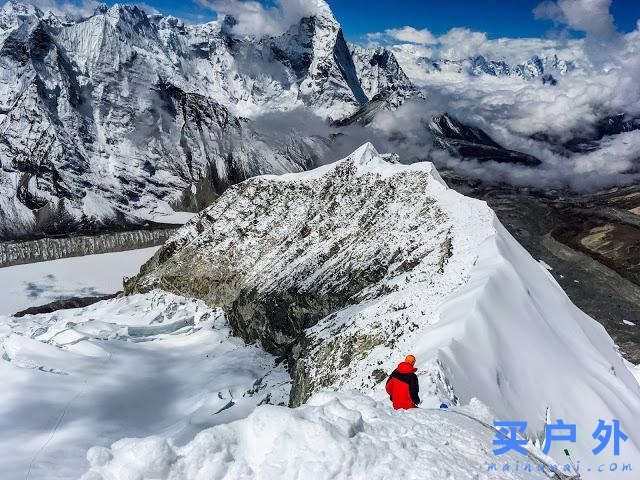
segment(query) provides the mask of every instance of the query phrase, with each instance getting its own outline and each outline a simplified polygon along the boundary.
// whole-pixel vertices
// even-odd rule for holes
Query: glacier
[[[109,444],[125,436],[142,437],[152,431],[186,443],[204,428],[242,418],[260,403],[281,403],[286,401],[290,379],[281,363],[255,346],[247,346],[239,339],[232,337],[222,311],[208,307],[202,303],[161,292],[153,292],[144,296],[134,296],[106,301],[81,309],[59,311],[52,314],[30,315],[20,318],[0,316],[0,374],[4,385],[0,398],[0,427],[3,433],[0,443],[0,470],[4,479],[60,479],[79,478],[86,467],[84,459],[87,448],[98,443]]]

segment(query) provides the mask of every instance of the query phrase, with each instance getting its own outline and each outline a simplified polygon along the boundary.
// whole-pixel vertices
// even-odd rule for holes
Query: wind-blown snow
[[[2,479],[77,479],[86,468],[85,453],[93,445],[107,446],[124,436],[145,436],[152,432],[170,437],[178,444],[187,442],[202,429],[241,418],[249,413],[259,403],[270,402],[276,404],[287,400],[290,379],[283,367],[275,365],[274,358],[255,346],[245,346],[241,340],[232,337],[223,313],[199,302],[156,291],[151,293],[102,302],[86,308],[18,318],[0,316],[0,377],[3,383],[0,395],[0,469]]]
[[[504,456],[502,461],[525,464],[528,459],[534,472],[487,472],[488,465],[496,461],[489,448],[496,432],[478,421],[466,416],[464,411],[419,410],[394,412],[388,406],[358,393],[331,394],[322,392],[311,398],[307,405],[294,410],[275,406],[260,407],[244,420],[204,431],[184,447],[173,447],[162,438],[126,439],[116,443],[110,449],[96,448],[87,453],[93,468],[82,480],[157,478],[169,480],[294,479],[335,480],[376,480],[399,478],[410,480],[533,479],[550,478],[536,470],[538,462],[512,453]]]

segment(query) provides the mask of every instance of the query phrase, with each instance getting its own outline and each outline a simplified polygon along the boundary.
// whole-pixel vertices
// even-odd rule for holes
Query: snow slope
[[[159,247],[150,247],[141,249],[102,254],[88,255],[0,268],[0,284],[4,285],[0,291],[0,315],[10,315],[29,307],[42,305],[56,300],[73,297],[99,296],[121,291],[123,278],[135,274],[141,265],[157,251]]]
[[[107,446],[124,436],[146,436],[151,432],[169,436],[179,444],[191,440],[199,430],[246,416],[258,403],[286,401],[290,379],[282,366],[276,366],[273,357],[254,346],[246,346],[240,339],[232,338],[223,313],[202,303],[159,292],[152,292],[144,296],[135,296],[102,302],[85,308],[19,318],[0,316],[0,376],[3,386],[0,392],[0,468],[3,480],[28,479],[61,479],[78,478],[87,467],[85,456],[87,449],[94,445]]]
[[[636,419],[640,411],[640,388],[604,328],[574,306],[549,273],[514,240],[485,203],[462,196],[446,186],[431,163],[398,164],[392,155],[381,155],[368,143],[343,160],[308,172],[254,178],[236,186],[170,239],[125,288],[135,292],[161,286],[180,294],[194,296],[225,309],[236,332],[248,341],[259,340],[266,349],[288,355],[293,365],[292,404],[302,404],[312,393],[325,389],[357,389],[382,400],[386,395],[380,383],[406,352],[418,356],[419,380],[428,406],[442,402],[466,404],[474,397],[486,404],[497,420],[528,421],[527,438],[535,442],[542,440],[547,417],[578,425],[578,442],[570,448],[583,462],[592,459],[594,442],[591,436],[599,419],[618,419],[629,439],[622,447],[625,460],[631,462],[640,460],[640,431]],[[554,443],[550,453],[558,459],[567,445]],[[599,454],[598,461],[616,460],[611,449]]]
[[[125,286],[130,296],[81,309],[18,319],[2,317],[2,377],[9,386],[0,393],[0,429],[9,433],[0,440],[0,469],[20,479],[32,463],[32,478],[67,478],[86,470],[85,480],[287,478],[388,478],[391,472],[428,480],[478,478],[535,478],[535,472],[488,472],[488,465],[563,462],[563,448],[569,448],[585,479],[602,478],[587,469],[614,462],[636,465],[640,462],[640,387],[603,327],[575,307],[547,271],[512,238],[485,203],[465,197],[448,188],[430,163],[400,164],[394,155],[382,155],[367,143],[345,159],[305,173],[253,178],[229,189],[214,204],[179,230]],[[406,412],[392,412],[384,388],[384,378],[409,351],[416,355],[423,409]],[[491,421],[527,421],[528,455],[493,456]],[[599,420],[617,420],[628,437],[618,458],[610,446],[594,457],[592,433]],[[577,443],[553,442],[549,458],[539,459],[545,422],[560,419],[577,426]],[[292,377],[268,355],[259,346],[286,357]],[[272,403],[308,404],[294,409],[257,404]],[[443,400],[453,406],[448,412],[434,410]],[[606,478],[631,478],[620,470]],[[229,337],[231,331],[254,345]],[[203,300],[187,300],[176,292]],[[175,293],[155,291],[158,285]]]
[[[505,455],[502,460],[524,468],[528,460],[533,472],[487,472],[488,465],[496,461],[489,448],[495,434],[492,430],[457,411],[428,410],[396,412],[364,395],[353,393],[320,393],[311,398],[307,405],[294,410],[273,406],[258,407],[246,420],[206,430],[184,447],[174,447],[159,437],[120,440],[109,449],[94,448],[87,453],[93,467],[82,479],[87,480],[133,479],[202,480],[261,479],[376,480],[395,478],[411,480],[453,479],[457,480],[514,479],[541,479],[550,477],[536,470],[539,463],[512,453]]]

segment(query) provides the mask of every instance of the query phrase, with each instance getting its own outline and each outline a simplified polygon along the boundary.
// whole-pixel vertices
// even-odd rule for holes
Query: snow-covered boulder
[[[625,459],[639,459],[640,431],[635,419],[640,412],[640,388],[602,326],[575,307],[547,271],[512,238],[485,203],[462,196],[446,186],[431,163],[399,164],[393,155],[381,155],[368,143],[343,160],[305,173],[253,178],[232,188],[170,239],[125,287],[130,293],[160,287],[187,296],[195,296],[226,311],[235,333],[250,342],[257,341],[269,351],[288,357],[293,379],[291,403],[298,406],[319,390],[356,388],[378,398],[385,398],[382,381],[407,352],[418,356],[419,378],[426,405],[436,406],[442,400],[455,404],[467,404],[475,396],[485,403],[498,419],[528,421],[527,437],[536,442],[542,438],[547,417],[577,424],[579,433],[574,452],[582,458],[592,455],[593,441],[591,435],[599,419],[619,419],[630,439],[624,445]],[[563,445],[556,442],[550,453],[560,458]],[[598,460],[613,460],[612,452],[602,453]]]

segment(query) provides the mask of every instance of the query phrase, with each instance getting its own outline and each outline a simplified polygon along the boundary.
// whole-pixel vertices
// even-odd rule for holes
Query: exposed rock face
[[[349,305],[376,297],[396,288],[391,279],[408,271],[427,261],[437,273],[450,254],[447,249],[449,221],[427,192],[434,179],[429,168],[417,168],[395,179],[380,178],[376,170],[394,159],[383,160],[368,143],[343,161],[314,171],[307,176],[259,177],[233,187],[211,207],[169,240],[143,268],[140,277],[130,280],[126,287],[127,292],[159,287],[201,298],[211,305],[222,305],[228,309],[230,321],[236,332],[248,341],[260,341],[268,351],[286,355],[305,330],[322,318]],[[397,214],[411,199],[416,199],[412,209],[403,213],[402,223],[398,224]]]
[[[354,113],[348,116],[332,122],[332,126],[343,127],[351,125],[357,125],[363,127],[367,126],[372,123],[377,115],[381,112],[395,110],[410,98],[421,99],[425,97],[417,90],[409,92],[400,92],[392,90],[386,90],[374,96]]]
[[[481,162],[489,160],[504,163],[511,163],[534,167],[541,164],[540,160],[528,154],[507,149],[498,144],[479,128],[467,126],[446,113],[433,117],[427,127],[434,137],[434,145],[448,151],[453,155],[464,158],[472,158]]]
[[[373,49],[364,48],[353,44],[350,48],[356,70],[358,71],[362,88],[368,99],[372,99],[377,95],[387,95],[391,92],[396,92],[398,99],[408,98],[417,94],[418,90],[412,83],[401,68],[396,58],[392,52],[384,48],[380,47]]]
[[[351,376],[355,362],[365,360],[376,346],[394,348],[406,332],[404,302],[395,301],[415,282],[427,282],[431,298],[422,309],[421,316],[433,314],[429,309],[462,282],[468,265],[461,261],[449,262],[454,254],[453,229],[464,229],[463,223],[456,225],[436,197],[446,190],[432,164],[398,165],[394,156],[380,156],[370,143],[365,145],[345,159],[304,174],[293,174],[276,177],[255,177],[232,187],[211,206],[172,237],[125,287],[125,293],[147,291],[157,287],[201,299],[209,304],[224,307],[236,334],[250,342],[257,341],[271,353],[288,356],[294,379],[290,403],[300,405],[314,390],[328,386],[335,387]],[[375,319],[365,333],[348,329],[350,317],[367,308],[373,309]],[[320,321],[330,321],[332,334],[325,338],[320,332],[310,335],[308,330]],[[445,393],[450,390],[443,379],[438,380],[438,367],[434,366],[433,374],[439,389]],[[368,385],[372,387],[382,378],[374,373]],[[492,213],[485,209],[472,215],[488,216]]]
[[[601,146],[600,141],[609,136],[637,130],[640,130],[640,117],[635,117],[620,113],[620,114],[606,116],[599,119],[594,125],[583,127],[571,133],[569,140],[562,139],[556,135],[544,132],[540,132],[532,135],[533,139],[549,143],[555,150],[566,155],[574,153],[585,153],[598,150]]]
[[[22,317],[26,315],[36,315],[46,313],[50,313],[61,310],[83,308],[96,303],[114,298],[121,292],[117,292],[119,293],[95,297],[73,297],[54,301],[47,304],[28,308],[18,312],[13,315],[15,317]]]

